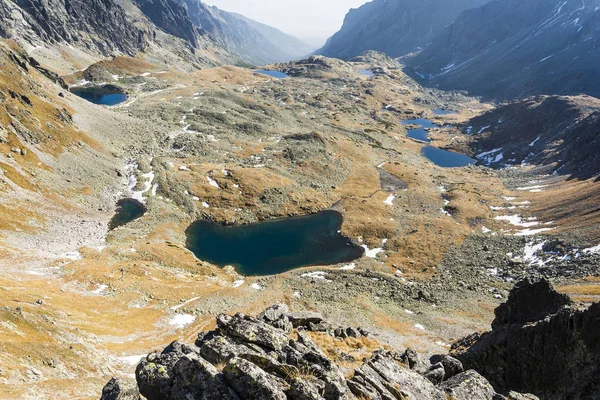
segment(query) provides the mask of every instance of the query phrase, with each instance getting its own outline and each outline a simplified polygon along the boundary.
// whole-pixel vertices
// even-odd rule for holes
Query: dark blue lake
[[[144,215],[147,210],[145,206],[140,202],[134,199],[129,198],[125,199],[122,199],[118,201],[115,215],[113,217],[110,221],[108,227],[110,231],[118,227],[123,226],[134,220],[139,218]]]
[[[375,75],[372,71],[364,69],[359,69],[359,73],[366,76],[371,77]]]
[[[414,129],[410,129],[406,132],[408,137],[414,139],[428,143],[430,142],[429,138],[429,132],[423,128],[437,128],[439,127],[430,120],[422,118],[417,119],[407,120],[403,120],[400,122],[404,125],[418,125],[421,127]]]
[[[444,168],[461,167],[474,164],[476,162],[470,157],[462,154],[441,149],[431,146],[427,146],[422,149],[422,154],[431,161],[437,165]]]
[[[92,103],[102,105],[113,106],[123,102],[127,99],[127,94],[123,93],[119,88],[107,85],[108,86],[89,86],[77,87],[70,89],[72,93]]]
[[[289,76],[285,73],[279,71],[263,70],[253,70],[253,72],[261,74],[266,75],[280,79],[288,77]]]
[[[363,257],[364,249],[354,244],[351,240],[340,233],[343,220],[342,214],[329,210],[312,215],[274,220],[238,226],[227,226],[207,221],[197,221],[186,230],[187,246],[199,259],[221,267],[231,265],[241,274],[249,276],[257,276],[277,274],[301,267],[317,265],[329,265],[347,262]]]

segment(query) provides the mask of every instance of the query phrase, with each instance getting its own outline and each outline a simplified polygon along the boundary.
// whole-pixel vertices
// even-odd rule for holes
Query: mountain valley
[[[523,352],[534,335],[549,339],[530,353],[532,358],[553,365],[546,345],[567,340],[571,365],[583,366],[573,379],[592,394],[597,346],[596,314],[600,297],[600,234],[598,141],[600,105],[591,83],[597,68],[575,74],[569,64],[560,72],[574,77],[554,91],[527,81],[516,75],[514,87],[474,87],[481,82],[466,63],[437,78],[438,67],[465,55],[440,46],[442,32],[451,31],[446,40],[469,31],[466,16],[498,7],[497,0],[466,2],[439,12],[452,20],[430,20],[435,29],[411,19],[406,35],[396,41],[399,51],[374,46],[333,54],[346,60],[310,54],[310,47],[270,27],[192,0],[18,1],[0,0],[0,247],[0,399],[100,398],[104,387],[108,399],[155,398],[213,398],[198,390],[211,383],[221,390],[242,392],[240,386],[222,386],[223,376],[275,382],[287,398],[324,398],[333,385],[339,398],[402,398],[401,385],[416,400],[426,389],[432,398],[470,399],[446,357],[458,357],[463,380],[476,382],[485,399],[516,398],[529,391],[542,399],[558,398],[568,391],[562,379],[552,379],[552,391],[542,375],[526,383],[528,360],[503,349],[508,334]],[[189,228],[196,223],[250,227],[324,212],[340,217],[342,227],[332,229],[356,254],[348,261],[326,265],[309,262],[281,273],[251,271],[239,265],[216,265],[196,257]],[[427,158],[427,148],[461,154],[471,165],[446,168]],[[505,357],[517,365],[518,376],[498,377]],[[308,361],[309,371],[289,360],[300,353]],[[196,379],[208,374],[195,388],[173,376]],[[423,27],[431,33],[422,43],[413,39]],[[578,327],[567,334],[556,327],[575,322]],[[426,140],[411,137],[410,131],[421,128]],[[355,12],[347,20],[374,21]],[[571,47],[588,51],[588,42],[578,41]],[[569,2],[564,9],[571,19],[577,12]],[[582,30],[598,26],[581,17]],[[146,356],[174,341],[163,353]],[[422,52],[394,60],[423,46]],[[532,312],[519,314],[519,303]],[[266,342],[254,333],[271,335]],[[489,98],[512,98],[495,103]]]

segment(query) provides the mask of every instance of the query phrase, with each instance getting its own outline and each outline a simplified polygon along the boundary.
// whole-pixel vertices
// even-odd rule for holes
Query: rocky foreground
[[[368,339],[369,333],[362,329],[334,327],[315,312],[291,312],[285,304],[271,306],[256,317],[239,314],[218,316],[216,330],[200,333],[194,345],[173,342],[161,352],[153,353],[142,359],[136,370],[136,382],[114,377],[104,388],[101,400],[138,400],[142,396],[148,400],[175,399],[382,399],[390,400],[419,399],[491,400],[510,399],[597,399],[600,352],[600,303],[587,308],[573,306],[567,296],[557,293],[546,280],[535,281],[523,280],[511,291],[508,301],[497,308],[492,331],[481,335],[475,334],[456,343],[450,353],[431,356],[428,360],[410,348],[400,352],[382,346],[360,361],[340,350],[349,339],[356,347]],[[333,347],[323,340],[324,348],[316,340],[325,336],[333,339]],[[518,393],[514,390],[530,390],[537,395]]]

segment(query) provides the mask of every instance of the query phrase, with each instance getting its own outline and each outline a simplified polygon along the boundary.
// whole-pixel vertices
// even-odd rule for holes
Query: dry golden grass
[[[600,296],[600,284],[592,285],[580,285],[571,285],[555,287],[557,291],[570,295],[575,295],[582,296],[580,295],[589,296]]]

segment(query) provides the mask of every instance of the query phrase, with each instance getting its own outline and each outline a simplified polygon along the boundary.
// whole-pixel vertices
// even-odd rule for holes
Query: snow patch
[[[323,271],[313,271],[315,272],[310,272],[299,275],[302,277],[312,278],[315,279],[326,280],[327,273]]]
[[[365,245],[360,246],[363,247],[365,249],[365,253],[364,255],[369,258],[376,258],[378,254],[384,251],[382,248],[378,248],[370,249]]]
[[[348,264],[340,268],[340,270],[354,270],[356,268],[356,264],[354,263],[350,263],[352,264]]]
[[[178,329],[180,329],[194,322],[196,318],[194,315],[186,314],[178,314],[174,316],[169,320],[169,325],[176,327]]]

